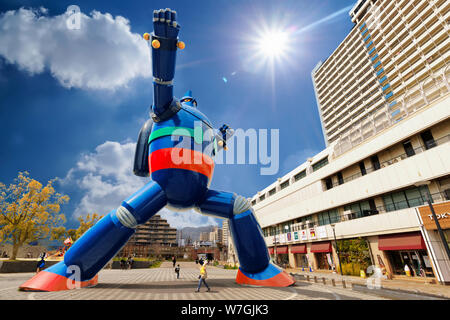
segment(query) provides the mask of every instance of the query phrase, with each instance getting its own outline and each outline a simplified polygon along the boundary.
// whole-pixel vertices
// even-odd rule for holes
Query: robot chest
[[[206,176],[210,179],[212,176],[214,165],[213,156],[216,150],[214,136],[208,136],[202,128],[196,129],[181,127],[164,127],[162,128],[154,128],[149,138],[149,168],[151,173],[163,169],[182,169],[197,172]]]

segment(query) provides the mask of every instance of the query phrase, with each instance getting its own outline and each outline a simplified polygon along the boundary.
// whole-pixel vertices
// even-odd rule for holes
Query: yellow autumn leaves
[[[8,186],[0,182],[0,243],[4,242],[8,242],[12,244],[13,248],[11,259],[16,259],[18,250],[22,245],[35,241],[48,238],[51,234],[51,238],[59,240],[64,237],[73,233],[72,239],[75,240],[100,218],[97,214],[89,215],[85,218],[79,217],[80,227],[76,229],[67,230],[63,225],[66,221],[65,215],[60,213],[62,205],[69,201],[69,197],[56,192],[53,186],[56,179],[49,180],[45,186],[38,181],[29,177],[29,173],[25,171],[18,174],[13,183]]]

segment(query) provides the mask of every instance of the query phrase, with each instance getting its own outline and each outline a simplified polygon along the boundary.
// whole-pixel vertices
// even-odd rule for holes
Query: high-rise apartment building
[[[450,284],[450,261],[446,251],[450,236],[450,87],[450,2],[443,0],[389,0],[367,1],[359,0],[349,14],[355,26],[331,55],[314,69],[312,76],[327,147],[253,196],[252,204],[261,227],[272,259],[295,268],[331,269],[338,268],[341,263],[344,274],[359,274],[359,270],[373,270],[378,267],[387,275],[400,278],[407,276],[405,272],[406,266],[418,280]],[[428,201],[433,203],[444,238],[437,231],[437,225],[431,215]],[[340,245],[339,256],[335,245],[337,241]]]
[[[437,96],[442,95],[446,85],[445,73],[449,74],[448,65],[449,58],[448,23],[449,3],[445,0],[359,0],[350,12],[354,27],[337,48],[324,62],[320,62],[312,72],[313,82],[326,145],[336,142],[338,146],[335,151],[339,154],[348,150],[387,127],[395,124],[426,105]]]

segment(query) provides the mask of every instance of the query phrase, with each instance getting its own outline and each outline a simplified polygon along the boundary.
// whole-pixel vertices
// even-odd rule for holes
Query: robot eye
[[[192,100],[188,98],[189,99],[185,99],[184,102],[190,102]]]

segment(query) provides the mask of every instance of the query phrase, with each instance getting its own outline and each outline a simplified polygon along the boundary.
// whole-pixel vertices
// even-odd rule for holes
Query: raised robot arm
[[[176,20],[176,12],[168,8],[154,11],[153,23],[154,31],[151,35],[144,33],[144,38],[150,41],[152,54],[152,63],[154,98],[151,117],[156,122],[162,121],[169,118],[180,109],[180,104],[178,100],[173,97],[173,80],[175,71],[176,57],[176,53],[177,49],[184,49],[185,44],[177,39],[180,27]]]
[[[145,40],[150,41],[152,56],[153,88],[153,104],[151,108],[151,118],[144,124],[139,133],[135,154],[133,171],[135,175],[145,177],[149,176],[148,159],[148,139],[151,133],[153,122],[158,122],[169,118],[179,110],[181,106],[178,100],[173,97],[173,81],[175,70],[177,48],[183,49],[186,45],[177,39],[180,27],[176,20],[176,12],[168,8],[153,11],[153,23],[154,31],[151,35],[146,32],[143,36]]]

